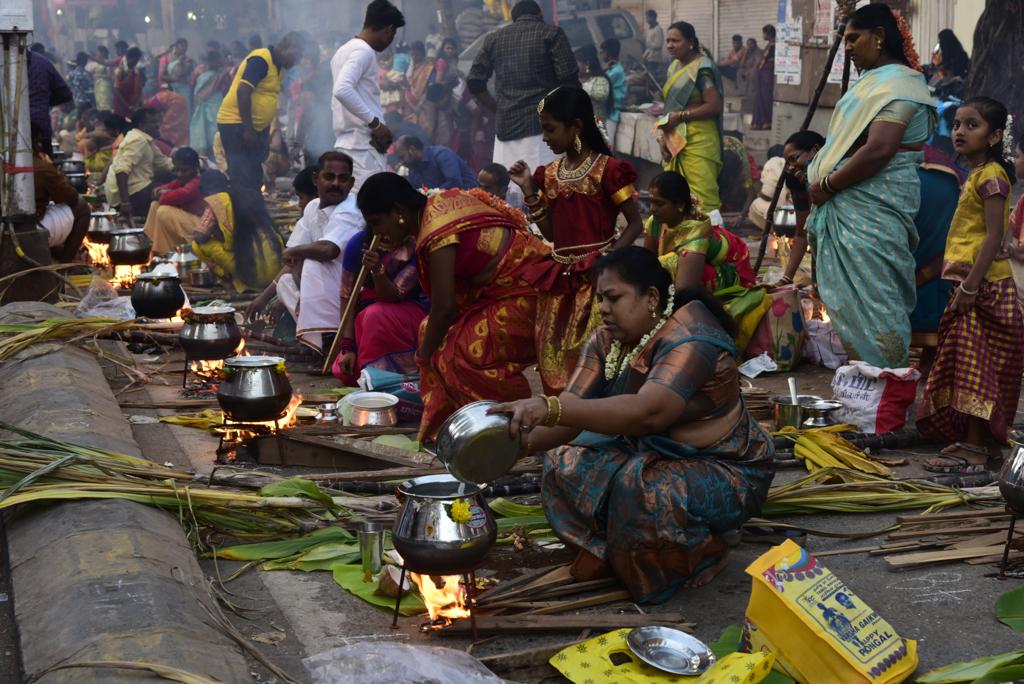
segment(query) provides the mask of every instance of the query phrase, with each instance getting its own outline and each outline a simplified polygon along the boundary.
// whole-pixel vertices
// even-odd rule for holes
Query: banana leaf
[[[970,661],[955,663],[932,670],[917,678],[916,682],[920,684],[955,684],[963,682],[973,682],[995,671],[1024,661],[1024,649],[1012,652],[979,658]]]
[[[507,533],[514,530],[523,530],[528,531],[546,529],[550,529],[550,523],[546,517],[542,515],[534,515],[530,516],[504,517],[497,518],[497,523],[499,534]]]
[[[1008,682],[1016,682],[1024,679],[1024,665],[1014,665],[1012,666],[1004,667],[989,671],[987,674],[973,681],[972,684],[1004,684]]]
[[[504,498],[497,498],[490,502],[489,506],[493,512],[500,516],[510,518],[528,516],[544,516],[543,507],[539,505],[526,505],[516,503]]]
[[[260,489],[261,495],[270,497],[285,496],[294,496],[306,498],[324,503],[329,508],[333,509],[337,507],[330,495],[320,489],[314,482],[297,477],[265,486]]]
[[[262,570],[299,570],[304,572],[333,570],[334,566],[338,564],[347,564],[359,562],[361,557],[358,543],[344,543],[331,542],[321,544],[295,556],[270,561],[260,566]]]
[[[333,567],[333,577],[336,583],[357,597],[375,606],[393,611],[396,599],[375,593],[377,586],[376,582],[364,582],[364,576],[361,566],[357,565],[338,564]],[[406,616],[417,615],[426,612],[425,606],[414,586],[414,591],[402,598],[400,610],[401,614]]]
[[[1018,632],[1024,631],[1024,585],[1021,585],[999,597],[996,604],[997,614],[997,618],[1002,622]]]
[[[354,538],[352,534],[339,527],[327,527],[293,539],[240,545],[215,550],[203,555],[207,557],[215,557],[219,559],[243,561],[261,561],[271,559],[280,559],[294,557],[302,554],[318,546],[333,542],[338,543],[351,542]]]

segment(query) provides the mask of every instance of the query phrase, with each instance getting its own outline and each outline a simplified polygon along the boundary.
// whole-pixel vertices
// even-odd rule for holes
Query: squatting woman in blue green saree
[[[615,574],[638,602],[659,602],[668,599],[680,585],[699,586],[711,580],[726,564],[726,546],[721,537],[761,511],[772,477],[773,441],[746,410],[741,398],[732,335],[736,324],[703,287],[675,292],[671,277],[649,250],[632,245],[614,251],[597,263],[595,291],[603,324],[587,343],[566,389],[557,397],[538,397],[499,405],[492,410],[511,414],[511,431],[520,433],[529,452],[544,452],[543,507],[556,535],[579,551],[571,572],[580,581]]]
[[[861,76],[837,104],[824,145],[808,166],[810,200],[814,205],[806,226],[815,262],[819,293],[850,356],[879,367],[906,367],[911,335],[910,315],[916,302],[914,251],[919,239],[914,223],[921,199],[917,169],[922,160],[922,149],[935,127],[935,108],[922,74],[916,70],[916,57],[908,35],[906,39],[888,6],[872,3],[853,13],[845,34],[846,48]]]

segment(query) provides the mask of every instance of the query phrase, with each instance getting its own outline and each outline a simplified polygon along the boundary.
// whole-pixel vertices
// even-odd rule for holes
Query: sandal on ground
[[[925,461],[923,468],[929,472],[947,474],[972,474],[988,472],[987,464],[971,463],[965,458],[951,453],[958,450],[984,455],[988,458],[989,454],[988,449],[962,443],[956,443],[942,450],[938,456],[931,459],[932,463]],[[936,460],[944,461],[944,464],[935,465]]]

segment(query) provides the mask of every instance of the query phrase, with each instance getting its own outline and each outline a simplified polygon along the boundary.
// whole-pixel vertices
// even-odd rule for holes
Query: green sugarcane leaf
[[[330,508],[336,507],[331,497],[320,489],[314,482],[300,478],[290,478],[290,479],[264,486],[260,490],[260,495],[271,497],[301,497],[322,502]]]
[[[258,561],[270,559],[280,559],[298,556],[316,547],[331,542],[342,543],[351,541],[354,537],[346,530],[336,527],[328,527],[293,539],[240,545],[216,550],[204,555],[221,559],[245,561]]]
[[[987,674],[973,681],[972,684],[1004,684],[1008,682],[1015,682],[1024,679],[1024,665],[1014,665],[1012,666],[1004,667],[989,671]]]
[[[489,506],[493,512],[500,516],[507,517],[540,516],[544,516],[543,507],[539,505],[526,505],[516,503],[504,498],[497,498],[490,502]]]
[[[360,565],[336,564],[332,569],[334,581],[357,597],[375,606],[393,611],[396,599],[376,593],[377,582],[364,582],[364,575]],[[420,596],[414,589],[410,594],[402,598],[400,610],[401,614],[408,616],[424,613],[426,609]]]
[[[973,682],[994,670],[1020,663],[1024,658],[1024,650],[979,658],[969,661],[955,663],[932,670],[917,678],[916,682],[920,684],[954,684],[962,682]]]
[[[1024,631],[1024,585],[1021,585],[999,597],[996,604],[997,616],[999,620],[1013,629],[1019,632]]]

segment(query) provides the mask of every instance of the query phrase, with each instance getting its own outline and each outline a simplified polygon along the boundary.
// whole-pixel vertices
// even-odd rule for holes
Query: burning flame
[[[101,243],[93,243],[86,237],[82,243],[88,254],[92,264],[99,268],[107,268],[111,265],[108,255],[108,245]]]
[[[224,439],[225,443],[241,443],[254,438],[260,434],[257,430],[245,429],[251,427],[264,428],[272,432],[276,427],[285,428],[292,427],[298,424],[297,413],[303,402],[302,395],[294,394],[283,415],[276,421],[248,422],[244,424],[245,428],[234,428],[230,420],[225,418]]]
[[[224,366],[224,360],[195,360],[190,362],[189,369],[191,372],[205,380],[215,382],[219,380],[219,372]],[[250,354],[246,350],[245,340],[242,339],[232,355],[237,356],[247,356]]]
[[[457,618],[466,618],[470,616],[467,604],[466,589],[460,584],[460,575],[440,576],[421,575],[416,573],[409,573],[410,579],[417,585],[432,622],[443,621],[439,626],[445,626]]]
[[[130,266],[124,265],[118,265],[114,267],[114,274],[111,283],[116,287],[127,289],[133,287],[138,277],[142,272],[143,266],[139,265],[134,265]]]

